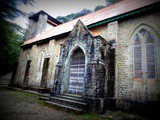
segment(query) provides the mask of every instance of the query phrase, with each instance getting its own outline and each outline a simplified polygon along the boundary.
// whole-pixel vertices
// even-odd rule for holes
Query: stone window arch
[[[145,24],[141,24],[135,29],[131,35],[128,47],[128,52],[127,50],[128,55],[127,57],[126,64],[128,67],[127,72],[128,78],[129,83],[130,81],[130,88],[133,93],[132,99],[136,99],[143,100],[147,98],[145,97],[147,94],[147,97],[156,91],[157,91],[157,85],[158,80],[160,80],[160,55],[159,56],[160,50],[160,37],[156,29],[151,26]],[[146,99],[150,99],[152,98],[148,98]]]
[[[140,84],[145,87],[149,82],[149,81],[153,81],[152,85],[153,84],[156,84],[156,80],[160,80],[160,58],[159,54],[160,50],[159,48],[160,44],[160,38],[159,34],[156,30],[156,29],[151,26],[145,24],[141,24],[135,29],[131,35],[128,47],[128,53],[129,55],[127,59],[126,64],[129,66],[128,71],[128,75],[129,79],[134,79],[133,85],[136,83]],[[132,86],[133,88],[135,87],[133,86]]]
[[[136,34],[134,34],[135,38],[134,37],[133,50],[133,77],[136,78],[140,78],[144,77],[144,73],[145,74],[145,78],[155,78],[156,76],[156,61],[155,44],[155,39],[153,35],[152,36],[152,31],[149,30],[149,29],[142,27],[142,28],[138,30]]]

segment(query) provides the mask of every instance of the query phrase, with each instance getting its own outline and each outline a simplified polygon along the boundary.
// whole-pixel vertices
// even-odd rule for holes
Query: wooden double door
[[[70,64],[69,80],[68,93],[71,94],[82,95],[84,86],[84,81],[85,65],[85,56],[82,50],[76,50],[73,55],[72,57],[71,66]]]

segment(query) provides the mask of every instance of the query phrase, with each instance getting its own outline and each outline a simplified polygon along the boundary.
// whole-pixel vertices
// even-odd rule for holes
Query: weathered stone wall
[[[31,86],[40,86],[42,74],[42,70],[43,66],[44,58],[50,58],[49,63],[47,85],[48,88],[52,88],[53,86],[54,75],[55,71],[55,67],[58,61],[60,52],[60,44],[64,42],[64,38],[56,40],[51,40],[47,43],[40,45],[34,45],[31,47],[26,49],[22,49],[20,53],[19,58],[18,68],[16,76],[15,84],[23,84],[24,76],[27,63],[28,60],[31,60],[31,64],[29,72],[29,80],[28,85]],[[44,55],[41,59],[41,53],[44,52]]]
[[[107,31],[107,26],[109,25],[106,24],[104,25],[99,26],[89,29],[93,35],[100,35],[105,39],[107,40],[107,33],[106,35]]]
[[[157,53],[160,53],[160,38],[160,28],[160,21],[159,23],[160,17],[160,11],[157,11],[153,13],[149,13],[146,15],[136,16],[132,18],[121,21],[117,21],[90,29],[91,33],[95,34],[96,35],[100,35],[108,41],[112,41],[115,40],[116,44],[116,66],[115,75],[116,73],[115,80],[115,96],[113,97],[117,98],[117,105],[120,107],[124,107],[124,108],[129,106],[129,104],[124,104],[123,100],[144,101],[146,98],[146,94],[148,98],[148,100],[156,100],[158,95],[160,92],[160,55]],[[144,90],[143,81],[137,81],[133,79],[133,49],[132,45],[133,43],[131,39],[135,30],[141,25],[144,25],[149,26],[155,30],[157,35],[156,39],[157,43],[155,47],[156,49],[156,61],[157,65],[156,67],[157,73],[157,77],[154,81],[148,80],[146,81],[147,85],[147,91],[145,88]],[[23,50],[21,50],[19,61],[18,70],[15,83],[20,84],[22,84],[24,76],[27,60],[32,60],[31,64],[30,73],[29,85],[32,85],[39,86],[40,84],[42,72],[39,68],[40,60],[42,49],[46,50],[45,51],[45,57],[49,57],[50,58],[49,65],[48,78],[47,83],[48,81],[47,87],[52,88],[53,86],[53,82],[55,75],[55,67],[59,59],[60,51],[60,44],[63,44],[67,37],[62,38],[54,40],[50,40],[48,43],[40,45],[34,45],[31,47],[27,49]],[[106,75],[108,74],[106,69]],[[107,90],[106,87],[105,90]],[[152,89],[155,88],[154,90]]]
[[[111,22],[111,23],[98,26],[94,28],[91,28],[90,30],[93,35],[100,35],[105,39],[108,41],[117,40],[118,25],[118,23],[116,20],[115,22]]]
[[[29,25],[26,32],[25,36],[25,40],[27,40],[35,36],[36,34],[36,27],[37,23],[36,25],[37,22],[33,20],[29,20]]]
[[[39,34],[43,32],[46,28],[47,24],[47,20],[48,16],[44,14],[45,15],[40,14],[38,20],[39,21],[36,21],[32,19],[29,20],[29,24],[28,28],[26,32],[25,39],[27,40],[34,37]]]
[[[117,21],[109,23],[110,24],[103,25],[90,29],[91,30],[93,34],[98,35],[98,34],[105,38],[108,42],[115,40],[116,41],[115,46],[116,44],[116,71],[115,69],[116,74],[115,79],[116,77],[115,84],[115,96],[114,96],[117,100],[117,106],[121,108],[129,108],[131,104],[126,101],[135,101],[139,102],[150,101],[156,101],[159,99],[158,97],[160,93],[160,74],[159,76],[160,70],[160,57],[158,53],[160,52],[160,21],[159,23],[160,17],[160,11],[154,11],[156,12],[145,14],[140,16],[140,15],[121,21]],[[153,35],[155,40],[156,66],[156,79],[151,79],[141,80],[143,79],[136,81],[137,80],[133,78],[133,40],[132,38],[134,33],[137,29],[137,28],[141,26],[148,26],[147,28]],[[144,54],[146,53],[141,53]]]
[[[160,39],[157,38],[160,38],[160,31],[159,26],[160,28],[160,21],[159,23],[160,17],[160,11],[155,11],[155,13],[151,13],[146,15],[136,16],[135,18],[124,20],[126,21],[119,21],[118,24],[118,33],[116,45],[116,88],[115,86],[116,92],[116,96],[119,100],[118,99],[117,103],[119,107],[127,108],[131,105],[130,104],[122,102],[123,99],[137,101],[142,102],[140,101],[153,100],[157,100],[157,97],[160,92],[160,83],[159,85],[160,79],[160,74],[159,76],[160,68],[160,56],[158,55],[160,51]],[[133,42],[131,38],[132,37],[135,30],[141,25],[148,26],[156,31],[152,31],[158,36],[154,36],[155,40],[156,63],[157,63],[156,69],[157,71],[156,76],[157,78],[152,80],[142,79],[138,81],[136,81],[133,77]],[[144,81],[146,86],[145,88],[144,86]],[[146,54],[144,53],[142,52],[142,54]]]

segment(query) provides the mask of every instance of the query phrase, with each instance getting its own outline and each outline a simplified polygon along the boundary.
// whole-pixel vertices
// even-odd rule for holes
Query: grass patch
[[[105,118],[103,118],[94,114],[89,113],[85,113],[85,114],[80,115],[83,119],[88,120],[105,120]]]
[[[46,107],[51,108],[57,110],[63,111],[65,109],[57,106],[50,105],[46,103],[44,102],[46,101],[39,101],[39,104],[43,106],[48,106]]]
[[[43,106],[47,106],[46,105],[45,101],[39,101],[38,103]]]
[[[28,93],[21,91],[15,91],[13,92],[12,90],[8,90],[9,93],[10,91],[10,94],[13,98],[14,96],[14,99],[18,100],[20,103],[22,101],[32,103],[37,103],[41,100],[39,100],[39,96],[37,95],[33,95],[35,94]]]

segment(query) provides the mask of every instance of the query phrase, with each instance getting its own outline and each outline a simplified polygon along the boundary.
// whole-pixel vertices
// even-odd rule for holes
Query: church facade
[[[125,0],[123,1],[100,10],[81,17],[75,20],[62,24],[58,21],[46,13],[42,11],[30,17],[30,23],[26,37],[27,39],[21,47],[18,65],[15,78],[12,84],[17,85],[24,85],[30,87],[37,87],[51,89],[51,96],[70,94],[80,96],[85,99],[89,106],[90,111],[93,107],[95,111],[104,111],[105,109],[114,107],[122,109],[129,109],[135,105],[135,104],[149,102],[159,102],[160,90],[160,28],[160,11],[158,8],[160,5],[160,0],[145,0],[141,1],[137,0]],[[50,29],[45,29],[48,25]],[[94,105],[92,104],[96,101]]]

